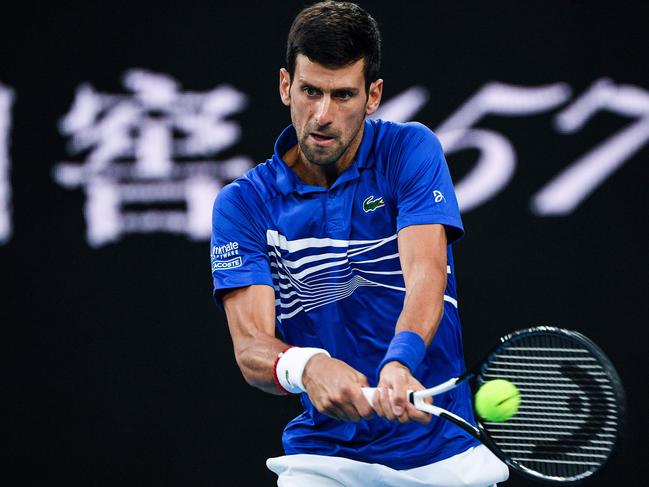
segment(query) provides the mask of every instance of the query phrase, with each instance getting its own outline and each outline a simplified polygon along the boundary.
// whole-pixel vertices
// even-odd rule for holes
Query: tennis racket
[[[528,478],[550,484],[571,484],[583,481],[601,470],[614,452],[622,434],[625,412],[625,396],[619,376],[611,363],[600,348],[580,333],[553,327],[542,326],[517,331],[501,338],[499,343],[482,362],[462,375],[431,388],[409,393],[409,400],[418,409],[452,422],[479,440],[513,470]],[[471,381],[476,391],[484,382],[497,378],[505,379],[515,384],[521,395],[520,406],[516,415],[505,422],[478,421],[477,427],[454,413],[425,402],[425,398],[447,392],[463,382]],[[376,388],[364,388],[363,392],[370,402]]]

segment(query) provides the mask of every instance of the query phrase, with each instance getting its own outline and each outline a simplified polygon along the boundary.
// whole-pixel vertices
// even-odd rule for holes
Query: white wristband
[[[306,365],[310,358],[318,354],[324,354],[330,357],[330,354],[325,350],[320,348],[298,347],[293,347],[281,353],[277,362],[275,371],[277,379],[281,386],[287,391],[294,394],[307,392],[302,382],[302,376]]]

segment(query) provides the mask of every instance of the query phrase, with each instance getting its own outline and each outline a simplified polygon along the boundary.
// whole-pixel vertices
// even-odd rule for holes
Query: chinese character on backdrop
[[[11,107],[14,95],[12,90],[0,83],[0,245],[8,242],[12,234],[11,205],[10,165],[9,148],[9,135],[11,124]]]
[[[226,118],[243,110],[247,100],[243,93],[230,86],[222,85],[206,92],[183,91],[180,85],[167,75],[136,69],[124,73],[123,84],[129,94],[112,94],[100,93],[87,83],[79,87],[70,110],[59,123],[60,132],[69,137],[68,152],[73,159],[55,165],[53,178],[66,188],[83,187],[86,195],[85,212],[88,244],[95,247],[118,241],[126,234],[164,232],[184,235],[193,240],[208,240],[211,232],[211,208],[216,194],[225,183],[239,176],[253,165],[250,158],[243,156],[232,157],[225,160],[217,159],[218,154],[234,146],[242,136],[239,123]]]

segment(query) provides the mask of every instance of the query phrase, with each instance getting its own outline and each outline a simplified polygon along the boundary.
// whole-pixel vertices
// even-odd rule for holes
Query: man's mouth
[[[316,132],[311,132],[310,135],[317,143],[324,144],[334,139],[334,138],[335,137],[324,134]]]

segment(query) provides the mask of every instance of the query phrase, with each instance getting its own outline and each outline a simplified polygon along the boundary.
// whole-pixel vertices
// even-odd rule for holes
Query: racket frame
[[[458,377],[450,379],[433,387],[418,391],[409,391],[408,396],[409,401],[418,409],[451,422],[478,440],[511,468],[526,478],[552,485],[574,485],[593,478],[601,472],[617,451],[622,440],[625,428],[626,404],[624,389],[618,373],[604,352],[590,339],[578,332],[551,326],[538,326],[530,328],[518,330],[500,338],[498,344],[491,349],[479,363]],[[453,389],[463,382],[475,380],[476,389],[484,383],[483,374],[488,367],[493,357],[502,350],[518,340],[531,335],[547,335],[549,334],[558,335],[576,341],[593,354],[601,364],[610,379],[617,402],[619,425],[613,448],[607,458],[592,472],[588,471],[572,477],[561,477],[542,474],[531,469],[510,458],[490,437],[488,432],[476,416],[476,427],[463,418],[447,410],[426,402],[425,399],[444,393]],[[364,393],[370,402],[375,388],[364,388]]]
[[[539,473],[513,460],[498,447],[477,417],[477,422],[480,435],[478,439],[511,468],[526,478],[552,485],[575,485],[594,478],[599,475],[617,452],[624,436],[626,412],[626,402],[624,390],[620,377],[613,365],[601,348],[590,339],[577,331],[565,329],[553,326],[538,326],[515,331],[500,338],[499,342],[483,359],[480,363],[464,374],[461,378],[476,379],[475,385],[476,389],[484,383],[483,375],[494,355],[518,340],[531,335],[555,335],[576,341],[589,351],[600,363],[610,380],[617,401],[618,417],[618,429],[613,447],[605,460],[598,466],[596,470],[571,477],[552,476]],[[455,421],[448,419],[459,425]],[[463,429],[470,433],[467,429]]]

